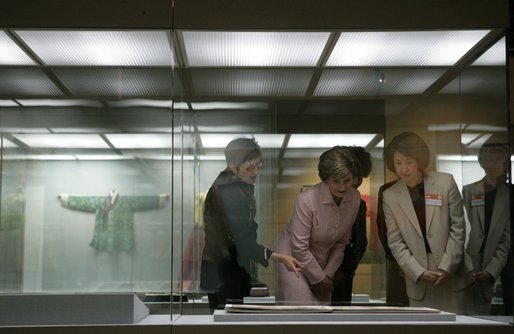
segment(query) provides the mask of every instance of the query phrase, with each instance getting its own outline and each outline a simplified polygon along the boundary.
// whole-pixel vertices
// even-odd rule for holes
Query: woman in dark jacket
[[[267,267],[270,260],[279,261],[289,270],[298,274],[301,269],[300,263],[291,256],[274,252],[270,249],[260,245],[257,241],[257,233],[258,225],[255,220],[256,210],[254,191],[254,184],[262,166],[260,147],[254,139],[244,138],[237,138],[229,143],[225,149],[227,168],[221,172],[211,187],[206,197],[204,213],[205,247],[203,252],[200,288],[209,293],[209,302],[212,309],[219,304],[224,304],[227,299],[238,300],[250,295],[251,284],[257,282],[257,264]]]

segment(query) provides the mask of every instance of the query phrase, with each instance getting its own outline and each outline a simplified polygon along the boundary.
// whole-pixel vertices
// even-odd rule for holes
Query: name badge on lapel
[[[442,206],[442,197],[441,195],[433,194],[426,194],[425,197],[425,201],[426,205],[431,206]]]
[[[484,194],[479,194],[477,195],[473,195],[471,202],[472,207],[475,206],[484,206],[485,204],[485,198]]]

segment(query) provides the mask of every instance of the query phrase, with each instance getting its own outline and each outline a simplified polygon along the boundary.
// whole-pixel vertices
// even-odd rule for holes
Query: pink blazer
[[[291,255],[300,261],[304,266],[302,270],[300,278],[289,272],[281,265],[277,266],[277,276],[278,300],[284,303],[306,303],[313,304],[330,302],[330,296],[317,296],[312,293],[310,286],[321,281],[326,275],[333,278],[343,259],[344,248],[348,244],[351,234],[352,225],[355,220],[360,204],[360,193],[355,189],[349,189],[338,207],[335,202],[326,183],[322,182],[300,193],[297,198],[292,216],[288,224],[279,237],[275,248],[278,252]]]

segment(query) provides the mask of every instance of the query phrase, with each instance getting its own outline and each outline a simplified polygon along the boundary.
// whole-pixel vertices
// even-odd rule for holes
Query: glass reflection
[[[478,160],[480,167],[484,170],[485,176],[480,180],[463,187],[463,193],[464,203],[470,228],[466,249],[467,293],[467,301],[468,313],[473,315],[488,314],[493,314],[492,303],[494,295],[501,297],[503,304],[502,314],[509,314],[512,310],[512,281],[511,238],[510,209],[512,205],[510,197],[510,186],[507,182],[510,165],[510,148],[506,138],[497,135],[489,138],[480,148],[478,152]],[[496,287],[500,292],[494,291]]]

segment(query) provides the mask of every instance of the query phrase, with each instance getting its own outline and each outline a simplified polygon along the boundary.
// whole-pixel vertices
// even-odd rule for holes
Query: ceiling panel
[[[291,135],[288,144],[288,148],[294,149],[297,148],[330,148],[337,145],[348,146],[361,146],[366,147],[377,134],[345,134],[295,134]]]
[[[314,70],[302,69],[200,69],[191,69],[191,75],[194,95],[212,97],[227,96],[304,96]]]
[[[381,70],[367,69],[326,69],[322,74],[314,93],[315,96],[371,96],[394,95],[405,95],[420,94],[424,91],[444,73],[444,69],[385,69]]]
[[[117,108],[136,107],[152,107],[167,108],[171,109],[173,105],[173,100],[167,100],[145,99],[120,99],[122,100],[105,101],[111,107]]]
[[[506,38],[504,37],[501,39],[474,62],[472,65],[493,66],[506,66]]]
[[[3,50],[0,53],[0,65],[38,65],[32,58],[27,55],[24,50],[17,45],[5,31],[0,31],[0,50]]]
[[[481,30],[477,31],[427,31],[405,32],[342,32],[327,62],[327,66],[450,66],[454,64],[468,51],[490,31],[488,30]]]
[[[131,134],[107,134],[106,137],[116,148],[121,149],[143,149],[166,148],[172,148],[172,134]]]
[[[168,69],[146,69],[142,68],[138,69],[128,69],[120,68],[116,69],[84,68],[58,68],[53,70],[56,75],[74,95],[83,96],[115,96],[122,97],[126,96],[135,97],[164,97],[171,98],[172,78],[172,72]]]
[[[95,66],[172,66],[174,62],[167,32],[163,31],[42,31],[18,30],[17,34],[38,56],[46,65]]]
[[[182,31],[188,66],[267,66],[271,67],[280,66],[315,66],[318,62],[330,34],[326,32],[233,32],[211,31]]]
[[[13,136],[20,141],[31,147],[42,148],[97,148],[110,149],[107,144],[100,136],[92,134],[17,134]]]
[[[37,68],[0,68],[0,95],[9,95],[14,97],[19,96],[60,96],[64,95],[60,90],[41,69]]]
[[[506,73],[503,67],[471,67],[465,71],[458,77],[445,86],[439,93],[444,94],[466,94],[489,95],[507,95],[507,82]]]
[[[24,107],[32,107],[36,106],[47,107],[51,106],[52,107],[89,107],[98,108],[102,107],[101,102],[96,100],[74,99],[15,99],[19,104]]]
[[[233,134],[235,133],[227,134],[205,134],[200,134],[203,147],[208,148],[225,148],[226,146],[231,140],[244,137],[248,138],[251,137],[247,134]],[[283,144],[285,135],[283,134],[256,134],[252,136],[262,148],[281,148]]]
[[[0,107],[16,107],[20,106],[13,100],[10,100],[6,99],[7,100],[0,100]]]

